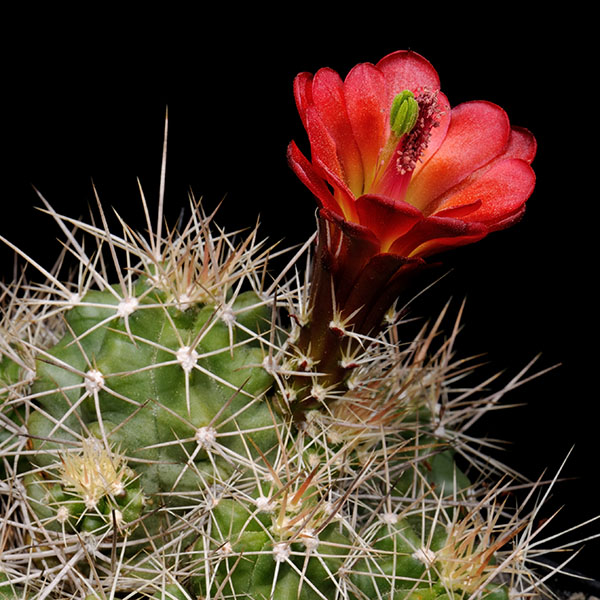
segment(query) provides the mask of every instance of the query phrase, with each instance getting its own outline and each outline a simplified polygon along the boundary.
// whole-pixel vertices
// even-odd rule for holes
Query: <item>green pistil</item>
[[[396,95],[392,103],[390,114],[390,126],[393,133],[398,137],[400,137],[410,132],[416,123],[419,111],[419,107],[413,93],[409,90],[405,90]]]

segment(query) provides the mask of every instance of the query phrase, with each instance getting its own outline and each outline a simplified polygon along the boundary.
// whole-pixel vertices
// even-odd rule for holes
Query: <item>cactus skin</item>
[[[199,305],[184,311],[166,304],[164,294],[150,289],[143,281],[134,292],[143,298],[134,312],[126,319],[115,314],[118,307],[110,291],[90,291],[77,306],[66,313],[67,333],[37,364],[37,377],[31,393],[39,400],[40,409],[31,415],[28,426],[36,453],[34,461],[37,466],[55,473],[49,480],[56,480],[56,458],[69,450],[69,442],[76,451],[80,444],[77,440],[93,437],[126,457],[128,467],[118,497],[104,490],[102,507],[97,501],[85,510],[84,501],[64,478],[50,488],[51,503],[45,503],[38,487],[44,487],[43,472],[28,478],[31,497],[40,501],[38,513],[41,518],[50,520],[50,526],[59,529],[65,519],[53,520],[52,513],[67,505],[73,526],[81,530],[94,531],[103,519],[109,523],[112,508],[120,510],[125,524],[136,520],[143,513],[143,505],[176,504],[186,500],[182,495],[210,482],[221,481],[233,469],[222,457],[210,462],[196,433],[204,428],[219,429],[219,434],[230,434],[218,442],[232,452],[244,452],[243,444],[235,433],[234,423],[242,430],[258,428],[253,440],[264,453],[276,444],[272,416],[264,402],[256,401],[248,407],[247,397],[259,397],[271,384],[271,378],[259,367],[263,353],[247,331],[257,336],[269,318],[269,312],[252,291],[242,294],[229,307],[237,323],[245,328],[234,327],[231,339],[226,323],[215,317],[215,306]],[[177,352],[198,338],[190,363],[178,361]]]
[[[6,574],[0,571],[0,600],[16,600],[22,597],[21,591],[12,584]]]

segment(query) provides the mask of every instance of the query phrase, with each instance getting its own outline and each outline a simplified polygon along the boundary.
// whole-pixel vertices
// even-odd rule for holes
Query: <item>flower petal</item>
[[[390,54],[381,59],[376,66],[385,76],[388,90],[387,94],[386,111],[390,109],[393,99],[397,94],[406,89],[415,92],[424,87],[435,90],[440,88],[439,76],[433,66],[425,58],[413,51],[401,50]]]
[[[474,171],[487,163],[503,152],[507,146],[511,131],[507,115],[499,106],[483,101],[476,101],[458,105],[452,111],[450,124],[442,145],[421,170],[413,178],[407,192],[406,200],[421,209],[426,214],[432,214],[438,207],[438,198],[465,179]]]
[[[315,173],[325,179],[336,190],[335,197],[341,211],[347,219],[356,220],[357,218],[354,206],[355,195],[349,187],[345,177],[344,167],[338,159],[338,148],[335,141],[322,121],[320,112],[313,106],[309,106],[306,114],[307,130],[311,144],[312,161]]]
[[[312,102],[312,83],[313,75],[304,71],[303,73],[298,74],[294,80],[293,87],[296,104],[299,114],[305,128],[306,128],[306,112],[307,108]]]
[[[459,219],[433,216],[425,218],[419,222],[405,235],[395,241],[390,248],[390,252],[406,256],[417,256],[424,257],[446,248],[463,245],[483,238],[488,232],[488,228],[480,223],[468,223]]]
[[[320,116],[320,121],[334,144],[343,179],[357,198],[362,193],[363,185],[363,171],[360,153],[348,115],[344,91],[344,85],[338,74],[330,68],[319,69],[312,80],[312,98],[314,110]],[[309,135],[312,145],[313,141],[310,131]]]
[[[478,210],[482,206],[482,201],[479,199],[469,203],[458,206],[453,206],[436,212],[436,217],[447,217],[456,219],[460,218],[461,219]]]
[[[380,152],[385,145],[389,132],[388,116],[386,102],[386,84],[383,74],[375,67],[367,62],[358,65],[351,70],[344,82],[344,91],[349,119],[361,155],[364,177],[362,193],[370,187],[379,158]]]
[[[499,221],[496,221],[493,225],[488,227],[489,231],[492,232],[498,231],[509,227],[517,223],[522,217],[525,212],[526,207],[525,203],[512,213],[505,215],[503,219]]]
[[[535,137],[525,128],[513,126],[507,147],[501,158],[518,158],[530,163],[533,161],[537,150],[537,143]]]
[[[477,173],[455,191],[451,191],[441,204],[436,212],[436,216],[440,216],[438,212],[465,206],[470,206],[473,202],[480,201],[479,209],[461,217],[467,221],[483,223],[491,227],[502,221],[508,216],[519,210],[532,193],[535,183],[535,176],[533,170],[527,162],[519,159],[511,158],[497,161],[488,169],[481,174]]]
[[[423,216],[419,210],[404,202],[396,201],[385,196],[375,195],[364,195],[357,199],[356,208],[361,224],[373,232],[381,242],[381,251],[385,253],[396,239],[406,234]]]
[[[316,172],[312,165],[306,158],[298,148],[293,140],[288,147],[287,155],[289,164],[294,172],[316,197],[320,206],[326,208],[330,211],[338,213],[342,216],[340,207],[322,178]]]
[[[319,215],[337,226],[341,232],[345,234],[349,239],[356,240],[360,240],[371,246],[371,253],[374,254],[379,247],[379,241],[373,232],[366,227],[355,222],[345,220],[343,216],[339,215],[339,212],[333,212],[324,208],[319,211]]]

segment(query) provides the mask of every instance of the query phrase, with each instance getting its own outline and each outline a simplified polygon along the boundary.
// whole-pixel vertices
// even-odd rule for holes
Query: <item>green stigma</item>
[[[399,137],[411,131],[415,124],[419,113],[419,107],[413,93],[409,90],[404,90],[395,96],[390,111],[390,126],[393,133]]]

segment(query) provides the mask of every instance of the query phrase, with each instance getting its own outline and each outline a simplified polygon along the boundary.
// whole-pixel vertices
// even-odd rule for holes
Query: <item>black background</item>
[[[9,155],[3,166],[1,233],[49,267],[57,251],[59,232],[48,217],[36,211],[35,185],[57,210],[80,217],[94,201],[92,179],[105,206],[115,206],[128,221],[144,227],[136,176],[151,204],[157,199],[165,111],[168,104],[167,216],[173,224],[191,189],[211,209],[225,197],[218,221],[229,229],[253,225],[259,213],[264,237],[300,243],[313,231],[315,205],[309,193],[287,167],[285,152],[291,138],[307,151],[306,139],[294,106],[291,84],[296,73],[331,66],[343,75],[357,62],[374,62],[395,49],[410,48],[426,56],[437,69],[452,106],[471,99],[487,99],[504,107],[513,123],[528,127],[537,137],[539,148],[534,167],[539,180],[523,220],[511,229],[444,256],[445,279],[413,307],[415,315],[431,315],[452,296],[455,311],[466,297],[464,328],[458,348],[463,357],[485,352],[494,370],[505,370],[505,382],[540,352],[537,368],[561,366],[509,395],[505,402],[527,405],[491,414],[476,432],[511,442],[499,457],[531,478],[552,476],[573,446],[563,476],[576,479],[558,484],[543,516],[564,505],[554,528],[567,527],[600,513],[597,490],[599,425],[597,348],[596,247],[597,166],[590,141],[597,133],[596,101],[590,85],[593,60],[582,24],[562,16],[541,23],[514,10],[488,16],[475,12],[449,16],[432,8],[419,16],[397,6],[369,7],[370,13],[332,17],[292,4],[288,15],[235,9],[218,17],[188,13],[126,16],[122,14],[81,15],[49,13],[32,20],[30,15],[14,19],[13,39],[4,52],[3,96],[4,148]],[[571,564],[598,578],[596,541]],[[13,254],[1,248],[2,275],[10,280]],[[598,522],[587,533],[599,532]]]

